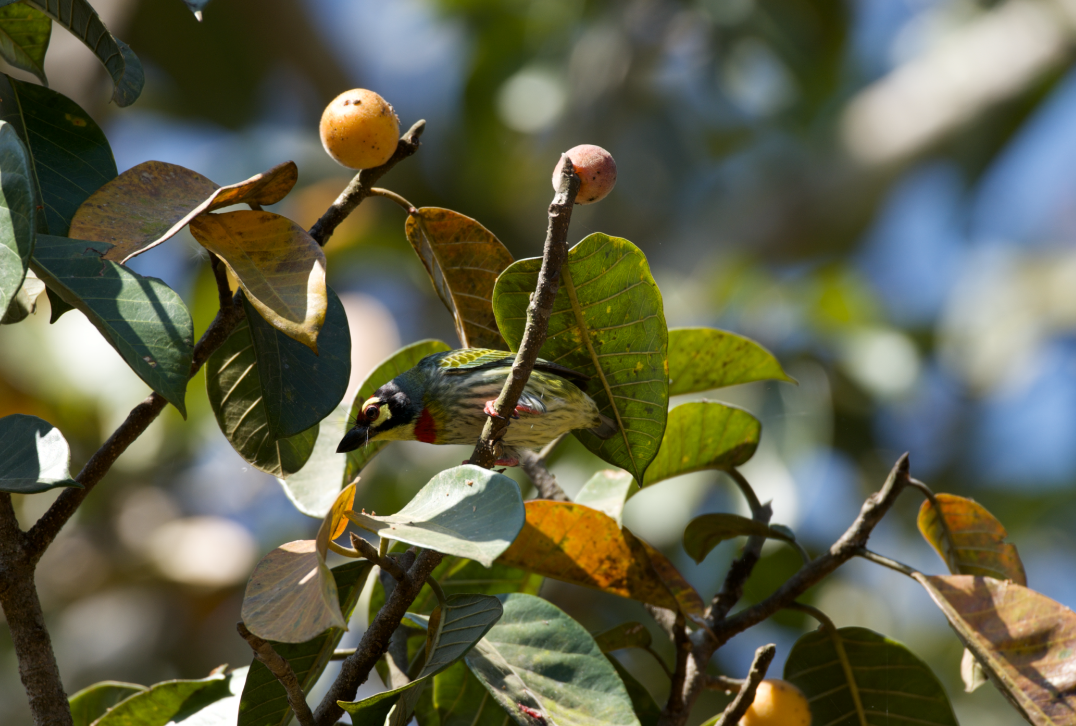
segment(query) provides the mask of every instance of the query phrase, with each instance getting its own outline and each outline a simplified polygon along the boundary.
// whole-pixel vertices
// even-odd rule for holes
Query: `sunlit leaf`
[[[149,690],[143,685],[113,681],[103,681],[87,687],[70,696],[69,703],[72,714],[73,726],[89,726],[109,709],[132,695]]]
[[[13,299],[0,319],[0,325],[8,325],[20,322],[36,312],[37,302],[41,294],[45,292],[46,288],[44,284],[29,268],[21,286]]]
[[[22,286],[34,247],[36,235],[35,214],[36,195],[28,152],[11,123],[0,122],[0,315],[4,315],[17,296]],[[8,8],[0,8],[1,13]]]
[[[406,235],[425,266],[436,291],[453,316],[461,343],[463,348],[488,348],[504,350],[509,349],[498,330],[491,301],[497,276],[514,262],[512,256],[498,239],[475,220],[448,209],[422,208],[409,216],[406,225]]]
[[[173,723],[180,723],[184,726],[232,726],[236,724],[236,720],[241,704],[241,698],[250,669],[244,666],[227,674],[227,692],[223,696],[209,704],[199,707],[190,715],[186,715],[187,709],[172,721],[168,721],[169,726]]]
[[[114,245],[104,257],[122,264],[171,238],[199,214],[242,203],[273,204],[282,200],[295,184],[298,174],[294,162],[286,162],[242,182],[222,188],[201,174],[181,166],[159,161],[146,161],[124,172],[91,195],[78,209],[71,223],[70,237],[108,242]]]
[[[534,713],[523,712],[523,707],[537,713],[548,723],[563,726],[639,725],[631,700],[617,672],[585,629],[553,604],[531,595],[512,594],[499,596],[505,608],[501,619],[465,657],[466,664],[500,706],[519,724],[534,723]]]
[[[284,688],[270,671],[258,660],[254,658],[244,687],[237,726],[286,726],[291,719],[291,711]],[[289,662],[303,690],[308,693],[323,672],[345,631],[339,628],[331,628],[305,643],[272,643],[275,651]],[[373,565],[367,561],[352,561],[331,569],[338,590],[339,604],[345,621],[349,621]]]
[[[754,455],[760,438],[761,424],[755,417],[742,409],[714,402],[704,401],[685,403],[670,410],[661,449],[647,471],[642,486],[649,486],[670,478],[691,472],[709,469],[727,470],[745,463]]]
[[[600,633],[594,635],[594,639],[604,654],[616,650],[626,648],[648,648],[652,643],[652,638],[648,629],[641,623],[632,621],[623,623]]]
[[[24,0],[29,4],[40,10],[69,31],[85,44],[98,58],[107,70],[114,84],[112,99],[119,107],[129,106],[138,98],[144,85],[144,74],[141,63],[128,46],[111,35],[87,0]]]
[[[903,645],[866,628],[848,627],[829,633],[820,629],[802,636],[789,654],[784,670],[784,678],[799,688],[808,697],[813,724],[865,724],[908,723],[956,726],[957,721],[943,686],[928,666]]]
[[[953,574],[975,575],[1013,581],[1020,585],[1027,585],[1026,574],[1015,546],[1004,541],[1007,533],[1003,525],[981,505],[971,499],[943,493],[935,495],[941,510],[941,516],[928,500],[923,502],[918,517],[918,526],[924,538],[934,547]],[[945,533],[946,526],[951,534],[956,550],[951,552]]]
[[[195,238],[210,251],[221,257],[238,280],[248,299],[266,321],[282,332],[318,352],[317,337],[326,315],[325,255],[320,246],[304,229],[285,217],[267,212],[245,210],[218,214],[201,214],[190,222],[190,229]]]
[[[666,559],[606,514],[576,503],[533,500],[526,503],[527,522],[522,531],[508,550],[498,558],[498,562],[540,574],[544,576],[674,610],[679,609],[690,615],[702,615],[703,605],[701,598]]]
[[[624,505],[631,491],[636,488],[634,477],[628,472],[621,470],[603,470],[594,474],[572,500],[577,503],[605,513],[616,521],[617,525],[621,525]]]
[[[42,83],[48,85],[44,69],[44,61],[51,33],[52,21],[47,15],[26,2],[19,2],[0,7],[0,56],[12,67],[29,72],[38,78]]]
[[[45,421],[37,417],[23,414],[13,414],[0,419],[0,491],[26,494],[40,492],[57,487],[82,487],[69,476],[70,449],[61,432]]]
[[[119,702],[96,721],[92,726],[161,726],[184,721],[212,703],[231,696],[230,675],[216,674],[203,679],[193,680],[174,680],[158,683]]]
[[[342,491],[323,520],[316,540],[299,540],[277,547],[259,562],[248,582],[241,610],[242,619],[248,629],[261,638],[288,643],[305,643],[332,627],[346,630],[347,623],[341,610],[337,584],[325,562],[329,541],[341,535],[346,527],[345,512],[353,506],[355,487],[351,484]]]
[[[38,216],[37,232],[61,236],[68,235],[70,222],[79,206],[95,191],[117,175],[116,166],[109,144],[102,131],[88,114],[74,102],[62,95],[45,87],[0,75],[0,119],[12,124],[28,148],[33,169],[38,202],[43,208]]]
[[[347,515],[356,524],[383,537],[452,555],[473,559],[488,567],[516,538],[524,524],[525,513],[518,485],[510,478],[473,465],[464,465],[441,472],[419,491],[406,506],[394,515],[377,516],[353,511]]]
[[[1038,726],[1071,726],[1076,720],[1076,613],[1043,595],[1013,582],[967,575],[928,577],[915,572],[914,577],[923,585],[965,645],[989,674],[992,681],[1027,721]]]
[[[697,563],[701,563],[712,550],[721,542],[743,536],[753,536],[790,541],[794,541],[783,528],[773,527],[758,521],[734,514],[724,513],[712,513],[698,516],[687,525],[683,537],[683,544],[686,551]]]
[[[721,330],[706,328],[675,328],[669,330],[669,396],[698,392],[761,380],[796,381],[785,373],[777,359],[767,350],[748,338]]]
[[[177,408],[186,418],[185,397],[193,353],[193,323],[189,312],[179,295],[158,279],[139,275],[122,266],[100,259],[108,244],[38,234],[32,266],[37,276],[68,303],[83,313],[143,381]]]
[[[596,402],[601,412],[617,423],[618,434],[604,441],[586,430],[574,433],[587,448],[611,464],[628,470],[639,482],[657,453],[665,429],[668,401],[667,332],[661,295],[642,252],[629,241],[595,232],[571,249],[561,272],[561,283],[549,322],[548,338],[542,350],[542,357],[591,376],[585,390]],[[513,351],[521,344],[526,320],[526,309],[537,282],[542,259],[536,258],[517,261],[499,276],[494,294],[494,307],[499,327]]]

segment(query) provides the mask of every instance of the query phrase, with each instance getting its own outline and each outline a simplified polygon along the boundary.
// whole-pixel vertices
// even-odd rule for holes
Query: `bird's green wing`
[[[448,374],[461,374],[470,373],[476,370],[512,366],[516,354],[498,350],[486,349],[460,349],[443,355],[438,361],[438,365]],[[582,387],[590,378],[574,370],[539,358],[534,367],[537,370],[560,376]]]

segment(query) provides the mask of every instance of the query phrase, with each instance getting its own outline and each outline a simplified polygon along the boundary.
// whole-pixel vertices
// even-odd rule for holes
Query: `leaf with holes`
[[[711,513],[696,517],[687,525],[683,537],[683,544],[686,551],[697,563],[701,563],[712,550],[721,542],[743,536],[755,536],[791,542],[795,541],[785,528],[767,525],[749,518],[727,513]]]
[[[256,657],[252,662],[242,695],[237,726],[287,726],[292,716],[285,689],[276,678]],[[345,631],[339,628],[330,628],[319,636],[302,643],[272,643],[274,650],[290,664],[304,692],[309,693],[329,662]],[[354,561],[332,568],[331,572],[337,585],[340,609],[345,621],[349,621],[373,566],[369,561]]]
[[[668,337],[661,296],[642,251],[629,241],[595,232],[571,249],[561,272],[561,283],[549,322],[548,335],[541,357],[591,376],[585,391],[594,399],[602,413],[616,422],[619,431],[606,441],[587,431],[573,432],[587,448],[611,464],[628,470],[639,482],[658,452],[666,424],[668,401]],[[522,340],[530,295],[535,291],[542,259],[535,258],[517,261],[499,276],[492,301],[499,327],[512,350],[517,350]]]
[[[139,275],[122,266],[101,259],[101,253],[107,250],[108,244],[38,234],[34,256],[31,261],[35,274],[68,303],[82,312],[144,382],[171,403],[186,417],[185,396],[193,354],[193,321],[182,299],[161,280]]]
[[[403,509],[390,516],[377,516],[360,512],[349,512],[348,517],[357,525],[383,537],[452,555],[473,559],[488,567],[516,538],[525,523],[525,513],[518,485],[510,478],[473,465],[464,465],[441,472],[419,491]]]
[[[693,615],[701,615],[704,608],[701,598],[660,552],[655,551],[606,514],[576,503],[534,500],[526,502],[526,525],[507,551],[498,558],[498,562],[559,580]]]
[[[639,722],[633,711],[632,702],[618,674],[590,635],[582,626],[554,605],[540,598],[528,595],[511,594],[499,596],[504,608],[502,618],[465,657],[466,664],[500,706],[519,724],[532,723],[535,712],[548,723],[560,726],[638,726]]]
[[[35,210],[36,197],[28,151],[11,123],[0,122],[0,315],[5,315],[22,288],[36,240]]]
[[[936,495],[941,514],[927,501],[923,502],[918,517],[918,527],[924,538],[934,547],[953,574],[975,575],[1013,581],[1026,587],[1027,581],[1025,571],[1015,546],[1004,541],[1007,533],[1003,525],[984,507],[971,499],[943,493]],[[950,535],[955,551],[950,545]]]
[[[437,293],[453,316],[461,343],[463,348],[489,348],[503,350],[508,348],[498,329],[491,302],[497,277],[513,262],[512,255],[496,237],[475,220],[448,209],[434,208],[420,208],[408,217],[405,230],[407,237],[426,268]]]
[[[69,472],[70,452],[68,444],[60,431],[47,422],[37,417],[23,414],[13,414],[0,419],[0,491],[24,494],[36,493],[59,487],[71,487],[82,488],[80,484],[72,479]]]
[[[622,515],[624,506],[629,495],[636,487],[634,477],[626,471],[620,470],[602,470],[593,475],[573,499],[577,503],[605,513],[616,521],[618,526],[622,524]]]
[[[119,107],[129,106],[137,100],[144,86],[144,74],[140,61],[128,46],[111,35],[87,0],[24,0],[30,5],[36,8],[67,29],[94,53],[108,72],[114,84],[112,99]]]
[[[149,690],[143,685],[113,681],[103,681],[84,688],[69,697],[69,704],[72,714],[73,726],[89,726],[109,709],[132,695]]]
[[[354,504],[355,486],[351,485],[341,492],[323,521],[315,540],[299,540],[278,547],[260,561],[249,579],[242,604],[241,615],[248,630],[262,638],[288,643],[304,643],[323,633],[331,627],[347,630],[347,623],[342,614],[337,584],[325,561],[329,543],[344,533],[347,525],[345,514]]]
[[[648,469],[642,483],[646,487],[676,476],[696,471],[711,469],[726,470],[746,463],[756,451],[761,433],[761,424],[753,415],[739,408],[714,402],[703,401],[683,404],[671,410],[660,450]]]
[[[102,131],[84,110],[68,98],[47,88],[0,75],[0,119],[12,124],[27,147],[32,167],[37,203],[43,207],[38,216],[37,232],[67,237],[71,220],[79,206],[96,190],[116,176],[116,166],[109,144]]]
[[[26,2],[16,2],[0,8],[0,56],[11,66],[30,73],[37,77],[43,84],[48,85],[44,69],[44,61],[51,34],[52,22],[50,17]]]
[[[71,223],[70,237],[108,242],[114,245],[104,257],[122,264],[171,238],[198,215],[237,204],[275,204],[285,197],[297,181],[297,165],[289,161],[237,184],[221,187],[201,174],[181,166],[159,161],[146,161],[124,172],[96,191],[79,207]]]
[[[325,318],[327,306],[324,252],[314,239],[303,229],[286,217],[267,212],[253,211],[238,211],[226,213],[199,215],[190,222],[190,229],[197,241],[222,259],[235,276],[250,302],[264,319],[280,331],[318,352],[317,337]]]
[[[866,628],[846,627],[830,632],[820,629],[802,636],[789,654],[784,670],[784,678],[802,691],[810,704],[812,722],[820,724],[867,724],[898,722],[943,726],[957,726],[957,721],[943,686],[928,666],[903,645]]]
[[[774,380],[795,383],[794,379],[787,375],[774,355],[757,343],[745,337],[721,330],[706,328],[675,328],[669,330],[669,363],[670,395],[681,395],[762,380]]]
[[[943,613],[960,639],[991,676],[991,680],[1025,719],[1036,726],[1071,726],[1076,723],[1076,692],[1072,675],[1076,670],[1076,613],[1044,595],[1012,582],[966,575],[928,577],[914,572],[913,577],[922,585]]]

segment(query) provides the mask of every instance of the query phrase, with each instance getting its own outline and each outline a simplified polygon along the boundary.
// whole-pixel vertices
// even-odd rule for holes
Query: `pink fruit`
[[[576,200],[576,204],[590,204],[603,199],[613,188],[616,182],[617,172],[615,161],[609,152],[598,146],[584,143],[564,153],[571,161],[575,172],[582,180]],[[554,170],[552,180],[555,190],[562,171],[563,157]]]

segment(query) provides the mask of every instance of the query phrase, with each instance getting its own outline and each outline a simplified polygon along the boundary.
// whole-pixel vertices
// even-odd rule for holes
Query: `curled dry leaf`
[[[525,503],[527,518],[525,526],[510,548],[498,558],[498,562],[556,579],[670,609],[679,610],[690,616],[701,615],[704,608],[701,598],[666,557],[635,536],[606,514],[577,503],[533,500]]]
[[[288,161],[242,182],[222,187],[197,172],[178,165],[157,161],[147,161],[126,171],[99,189],[79,207],[72,221],[69,236],[81,239],[107,242],[115,246],[103,256],[108,260],[122,264],[171,238],[198,215],[240,203],[268,205],[278,202],[291,191],[298,177],[296,163]]]
[[[219,214],[203,214],[190,222],[191,232],[200,243],[223,260],[238,280],[248,299],[266,321],[285,334],[317,352],[317,335],[324,322],[327,306],[324,251],[307,232],[286,217],[268,212],[239,211]]]

